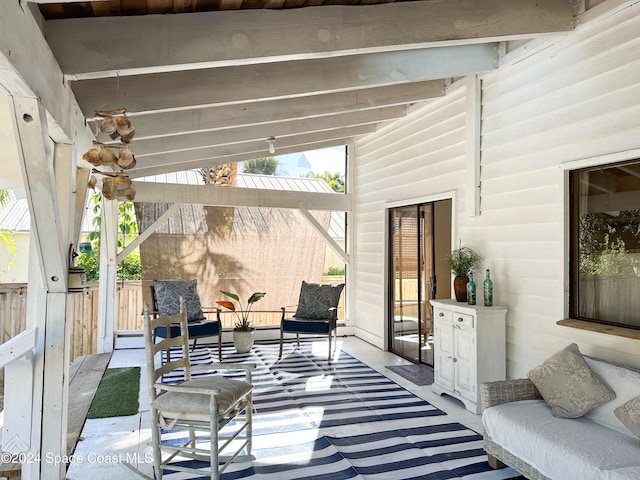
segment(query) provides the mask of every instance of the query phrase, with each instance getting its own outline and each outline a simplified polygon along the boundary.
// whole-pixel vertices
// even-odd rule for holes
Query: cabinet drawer
[[[440,322],[442,322],[451,323],[452,319],[453,312],[449,310],[443,310],[438,308],[434,308],[434,317],[435,321]]]
[[[453,317],[452,322],[453,324],[463,328],[467,328],[471,329],[474,328],[474,317],[473,315],[458,313],[460,312],[453,312]]]

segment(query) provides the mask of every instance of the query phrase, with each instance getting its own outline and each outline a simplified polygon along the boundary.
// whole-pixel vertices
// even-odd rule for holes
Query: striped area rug
[[[326,359],[326,349],[314,356],[313,342],[304,342],[298,350],[288,343],[281,361],[277,358],[278,344],[257,344],[249,354],[236,354],[232,347],[224,347],[223,362],[250,362],[258,364],[254,374],[254,453],[256,460],[250,463],[235,463],[221,476],[222,480],[245,478],[249,480],[324,480],[355,479],[378,480],[442,479],[491,480],[519,478],[512,469],[492,470],[487,463],[481,435],[459,423],[447,422],[445,413],[343,352],[330,365]],[[192,363],[213,363],[217,358],[217,348],[203,345],[192,353]],[[324,428],[353,425],[355,433],[368,424],[374,433],[355,435],[323,435]],[[193,478],[181,472],[163,476],[172,480]],[[178,374],[163,380],[169,382],[180,381]],[[429,425],[429,417],[439,420],[436,425]],[[419,425],[411,428],[397,428],[401,425]]]

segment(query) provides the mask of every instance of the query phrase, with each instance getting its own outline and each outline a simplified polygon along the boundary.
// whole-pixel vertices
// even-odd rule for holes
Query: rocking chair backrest
[[[150,313],[148,304],[145,303],[143,315],[144,319],[144,335],[148,377],[149,381],[149,392],[151,400],[156,399],[156,390],[153,386],[163,375],[177,369],[183,369],[186,381],[190,379],[189,338],[187,324],[187,316],[185,308],[184,298],[180,297],[180,313],[173,315],[153,317]],[[152,333],[159,327],[166,327],[167,333],[172,330],[167,327],[171,324],[180,324],[180,335],[173,337],[164,338],[158,337],[160,341],[154,343],[155,337]],[[161,366],[155,368],[155,357],[158,352],[164,352]],[[182,355],[176,359],[177,355],[170,355],[169,352],[172,347],[181,347]]]

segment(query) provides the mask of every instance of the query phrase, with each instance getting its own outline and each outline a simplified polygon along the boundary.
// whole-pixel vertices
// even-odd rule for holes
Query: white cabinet
[[[440,396],[444,393],[459,399],[464,403],[466,409],[479,415],[481,408],[479,386],[481,382],[504,380],[506,375],[506,355],[505,318],[507,309],[503,307],[486,307],[478,305],[470,305],[452,300],[432,300],[434,324],[434,382],[431,390]]]

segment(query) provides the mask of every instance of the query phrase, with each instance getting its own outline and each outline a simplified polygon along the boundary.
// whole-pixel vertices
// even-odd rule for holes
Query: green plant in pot
[[[254,292],[247,301],[246,308],[242,309],[241,301],[238,295],[234,293],[225,291],[219,291],[224,295],[236,301],[238,305],[238,309],[234,302],[226,300],[218,301],[215,303],[235,313],[237,319],[234,325],[233,335],[235,348],[238,353],[245,353],[249,352],[254,342],[255,334],[255,328],[253,327],[249,318],[253,304],[262,299],[266,294],[266,292]]]
[[[454,276],[454,291],[456,300],[460,302],[466,301],[467,297],[466,286],[469,280],[468,275],[469,271],[476,269],[481,265],[483,258],[468,246],[462,246],[454,250],[447,255],[446,260],[447,265]]]

